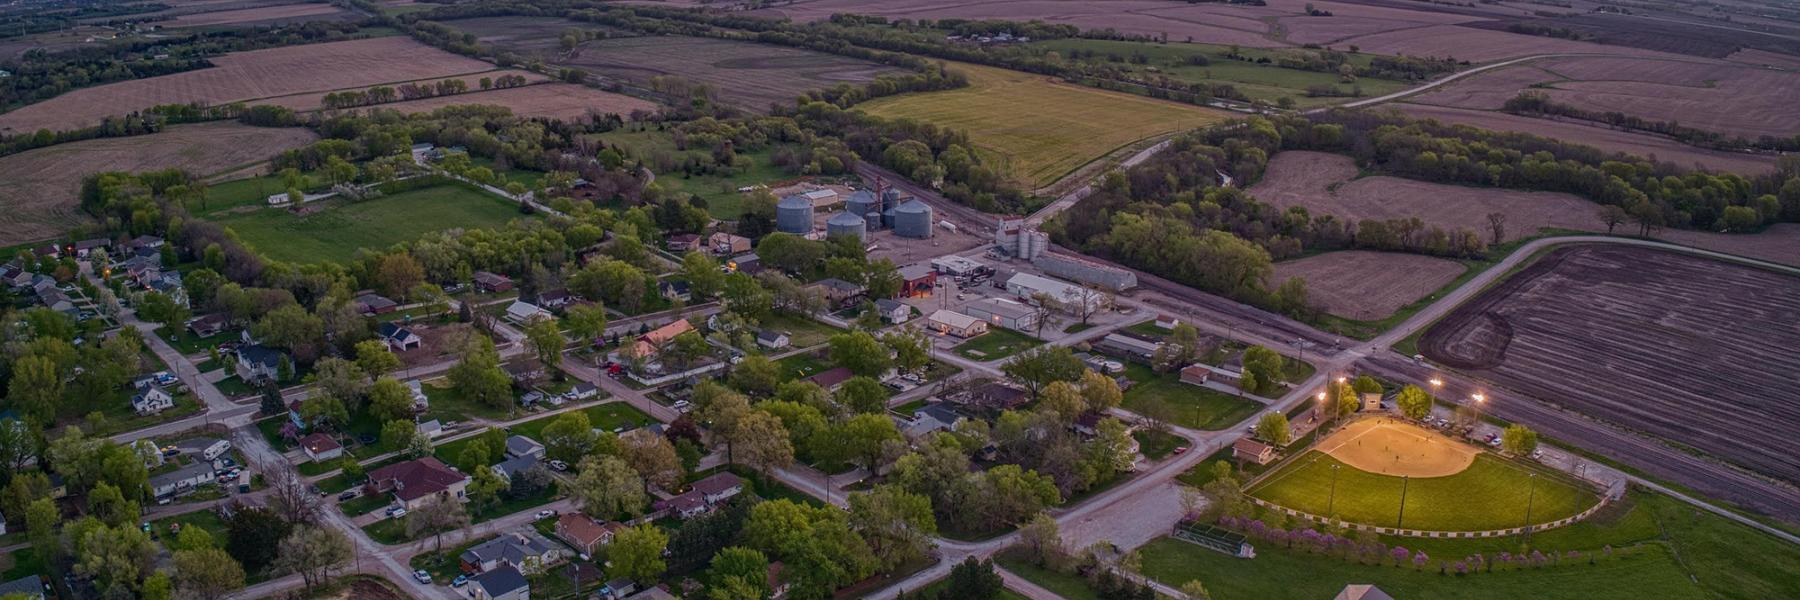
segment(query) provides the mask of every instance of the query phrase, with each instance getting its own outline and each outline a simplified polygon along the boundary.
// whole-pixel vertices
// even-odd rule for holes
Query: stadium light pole
[[[1335,486],[1340,465],[1338,464],[1332,464],[1332,479],[1328,501],[1327,517],[1333,517],[1333,511],[1335,496]]]
[[[1476,393],[1471,396],[1475,403],[1474,405],[1475,413],[1476,425],[1479,426],[1481,419],[1481,407],[1485,400],[1484,394],[1480,393]]]
[[[1407,476],[1403,475],[1403,487],[1399,510],[1399,514],[1396,525],[1396,529],[1399,529],[1403,527],[1404,510],[1408,486],[1410,478]]]
[[[1523,527],[1524,543],[1528,546],[1531,531],[1530,518],[1535,492],[1535,483],[1536,473],[1530,473],[1528,479],[1530,483],[1530,489],[1528,493],[1528,500]]]

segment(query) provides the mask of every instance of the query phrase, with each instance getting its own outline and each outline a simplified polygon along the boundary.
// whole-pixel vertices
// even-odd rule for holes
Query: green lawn
[[[341,510],[347,515],[353,517],[363,515],[393,504],[392,498],[384,494],[366,495],[357,497],[339,504]]]
[[[189,208],[198,216],[208,216],[239,207],[250,207],[261,208],[266,207],[266,200],[269,195],[287,192],[287,187],[282,178],[276,174],[239,179],[209,185],[205,193],[201,206]]]
[[[1087,580],[1080,576],[1053,571],[1036,565],[1026,560],[1021,560],[1003,551],[994,559],[999,566],[1067,600],[1101,600],[1096,591],[1089,587]]]
[[[764,319],[761,328],[784,332],[790,336],[790,348],[806,348],[827,342],[830,337],[844,331],[809,318],[786,314],[775,314]],[[747,350],[761,351],[760,347]]]
[[[608,431],[624,427],[633,427],[656,423],[655,419],[624,402],[611,402],[584,409],[593,427]],[[560,415],[543,417],[520,423],[512,426],[512,433],[532,438],[541,441],[541,431]]]
[[[1145,429],[1133,432],[1134,439],[1138,442],[1141,453],[1150,460],[1159,460],[1169,455],[1177,447],[1186,445],[1186,440],[1172,434]]]
[[[1405,494],[1404,528],[1453,531],[1472,531],[1517,527],[1526,523],[1527,501],[1530,497],[1530,522],[1543,523],[1574,515],[1598,502],[1595,494],[1547,471],[1536,471],[1483,452],[1468,469],[1446,477],[1403,479],[1366,472],[1344,465],[1337,470],[1334,495],[1332,465],[1343,464],[1323,453],[1312,450],[1248,491],[1255,497],[1320,516],[1333,512],[1346,521],[1391,527],[1396,526],[1404,482]]]
[[[782,381],[786,381],[811,376],[834,367],[827,359],[814,356],[810,353],[801,353],[777,361],[777,365],[780,369]]]
[[[924,398],[918,400],[914,400],[893,408],[893,412],[909,417],[914,415],[917,411],[925,407],[928,403]]]
[[[214,540],[222,546],[225,542],[227,537],[227,526],[214,510],[199,510],[183,514],[151,521],[152,529],[156,535],[166,540],[174,538],[170,528],[172,524],[180,523],[183,528],[192,527],[200,527],[212,535]]]
[[[222,393],[231,398],[237,398],[246,397],[258,393],[259,389],[245,382],[240,378],[236,376],[232,376],[215,383],[215,387]]]
[[[263,209],[223,216],[217,220],[223,226],[233,230],[250,246],[268,258],[298,263],[347,262],[359,248],[385,249],[397,243],[415,240],[426,233],[455,228],[495,228],[521,216],[516,205],[491,194],[462,185],[447,183],[393,194],[361,203],[347,203],[336,199],[322,201],[308,207],[318,212],[300,217],[282,209]]]
[[[91,427],[86,414],[74,414],[69,410],[80,410],[80,405],[72,403],[63,404],[58,416],[60,421],[80,424],[88,435],[107,436],[177,420],[199,413],[202,407],[193,394],[189,392],[174,394],[174,406],[159,413],[150,415],[139,415],[131,408],[130,399],[137,391],[129,387],[114,391],[99,402],[98,411],[105,417],[103,427]]]
[[[178,328],[172,336],[167,326],[162,326],[154,329],[154,335],[166,341],[179,352],[185,355],[205,354],[211,348],[220,343],[234,340],[232,336],[222,332],[206,338],[199,338],[185,328]],[[202,373],[210,370],[202,368]]]
[[[1148,407],[1158,403],[1168,406],[1171,423],[1185,427],[1209,430],[1222,430],[1250,417],[1263,407],[1261,403],[1214,390],[1180,382],[1178,373],[1155,373],[1149,367],[1128,361],[1125,375],[1135,383],[1124,394],[1123,406],[1128,410],[1141,413]]]
[[[424,381],[421,386],[429,401],[428,416],[448,421],[467,421],[477,417],[493,420],[504,420],[510,417],[510,410],[496,408],[490,405],[465,398],[459,391],[449,386],[448,378]]]
[[[941,579],[931,583],[915,592],[926,598],[938,598],[948,587],[948,579]],[[998,598],[1000,600],[1029,600],[1026,596],[1022,595],[1007,588],[1002,588]]]
[[[690,194],[700,199],[714,218],[722,220],[735,220],[742,214],[745,195],[740,188],[758,185],[770,185],[796,178],[773,163],[773,147],[737,154],[746,165],[730,175],[718,174],[690,175],[677,168],[658,172],[655,183],[667,193],[677,196]],[[680,159],[690,155],[710,155],[707,149],[676,150],[670,131],[627,128],[597,135],[601,141],[622,147],[633,156],[647,161],[658,154]]]
[[[519,168],[496,169],[493,159],[470,155],[470,164],[479,167],[486,167],[494,171],[500,179],[496,186],[504,189],[509,182],[519,182],[530,188],[535,188],[537,184],[546,174],[542,172]]]
[[[4,580],[9,581],[35,575],[49,576],[50,574],[47,566],[44,562],[32,548],[27,547],[15,551],[0,558],[0,564],[5,564],[5,570],[0,575]]]
[[[256,427],[270,445],[279,452],[284,452],[294,446],[280,434],[281,427],[288,422],[288,417],[284,414],[261,419],[255,422]]]
[[[953,349],[958,355],[972,360],[989,361],[1005,358],[1026,350],[1042,345],[1042,341],[1020,332],[995,326],[989,328],[987,333],[960,344]]]
[[[1307,87],[1317,85],[1332,86],[1346,93],[1353,91],[1353,86],[1361,86],[1365,97],[1377,96],[1406,88],[1411,84],[1397,80],[1361,78],[1352,84],[1342,82],[1335,73],[1283,68],[1274,64],[1252,62],[1263,57],[1273,60],[1282,53],[1297,50],[1240,48],[1239,53],[1250,60],[1227,58],[1231,48],[1221,45],[1178,43],[1167,44],[1070,38],[1031,43],[1030,48],[1052,50],[1064,53],[1077,50],[1127,58],[1135,54],[1145,56],[1148,60],[1141,65],[1123,61],[1109,63],[1117,68],[1141,72],[1143,77],[1164,76],[1186,83],[1229,83],[1253,99],[1274,102],[1283,96],[1292,98],[1300,109],[1344,102],[1352,98],[1308,98],[1305,93]],[[1366,54],[1350,55],[1351,64],[1367,66],[1374,56]],[[1195,65],[1187,63],[1190,55],[1204,56],[1211,64]]]

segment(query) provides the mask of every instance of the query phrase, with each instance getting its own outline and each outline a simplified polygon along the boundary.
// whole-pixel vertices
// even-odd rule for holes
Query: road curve
[[[1415,87],[1381,96],[1305,111],[1301,114],[1315,114],[1336,108],[1358,108],[1398,99],[1425,91],[1468,77],[1492,70],[1503,68],[1526,62],[1547,58],[1586,56],[1612,56],[1604,53],[1552,53],[1526,56],[1489,64],[1454,73],[1443,78],[1431,81]]]

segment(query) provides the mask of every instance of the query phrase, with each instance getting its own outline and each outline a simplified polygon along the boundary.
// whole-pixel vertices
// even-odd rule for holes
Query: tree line
[[[1524,91],[1503,103],[1502,110],[1515,114],[1530,116],[1558,116],[1603,123],[1613,127],[1669,136],[1686,144],[1728,151],[1740,151],[1747,149],[1783,152],[1800,151],[1800,136],[1784,137],[1764,135],[1752,140],[1741,136],[1733,137],[1716,132],[1682,125],[1673,121],[1660,121],[1614,111],[1601,111],[1587,110],[1568,104],[1555,102],[1546,93],[1537,91]]]

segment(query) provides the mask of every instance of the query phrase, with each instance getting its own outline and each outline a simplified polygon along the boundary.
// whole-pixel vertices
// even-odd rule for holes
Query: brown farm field
[[[162,104],[201,102],[216,104],[353,88],[359,89],[384,83],[448,77],[496,70],[492,64],[431,48],[406,37],[383,37],[368,39],[297,46],[234,53],[212,59],[213,68],[80,89],[0,115],[0,132],[14,134],[42,129],[62,130],[97,125],[104,117],[120,115]]]
[[[331,4],[318,3],[314,4],[290,4],[234,10],[225,10],[185,14],[170,20],[156,23],[162,27],[175,28],[246,24],[268,24],[328,20],[351,15]]]
[[[1273,287],[1295,276],[1304,280],[1310,297],[1327,313],[1352,320],[1371,321],[1383,319],[1451,282],[1466,270],[1465,266],[1451,260],[1412,254],[1352,250],[1332,252],[1277,263],[1269,283]]]
[[[0,246],[51,238],[88,219],[76,209],[81,178],[104,170],[137,171],[180,167],[197,175],[210,175],[265,160],[277,153],[313,142],[317,136],[303,128],[259,128],[227,122],[174,126],[161,133],[131,137],[90,140],[57,145],[0,158],[0,202],[7,210],[0,214]]]
[[[602,75],[644,83],[657,76],[676,75],[711,85],[721,100],[752,110],[764,111],[773,103],[791,102],[800,92],[847,83],[863,83],[896,69],[876,63],[828,54],[779,46],[705,38],[673,36],[645,36],[603,39],[585,42],[572,53],[552,62],[558,65],[581,68]]]
[[[1656,121],[1674,121],[1690,127],[1753,138],[1763,135],[1789,136],[1800,134],[1800,110],[1796,110],[1795,98],[1800,96],[1800,73],[1699,59],[1661,59],[1612,56],[1550,58],[1481,74],[1411,98],[1410,102],[1459,108],[1496,110],[1508,99],[1534,86],[1557,102],[1596,112],[1619,112]]]
[[[627,118],[634,110],[655,111],[659,106],[650,101],[573,84],[559,83],[545,83],[521,87],[440,97],[378,105],[378,108],[398,110],[407,114],[429,111],[448,106],[475,104],[489,104],[509,107],[514,114],[529,117],[542,117],[568,121],[584,119],[592,115],[616,114]]]
[[[1288,151],[1273,156],[1264,179],[1249,189],[1250,194],[1277,207],[1304,206],[1314,214],[1325,213],[1352,220],[1419,217],[1428,225],[1447,229],[1468,228],[1488,238],[1487,214],[1498,212],[1506,215],[1507,240],[1535,236],[1543,228],[1599,232],[1606,230],[1597,217],[1598,204],[1572,194],[1458,186],[1383,176],[1357,177],[1358,169],[1348,156],[1316,152]],[[1664,229],[1654,235],[1664,241],[1800,267],[1800,225],[1778,224],[1756,234],[1723,234],[1700,231]]]
[[[1679,443],[1791,483],[1800,481],[1800,440],[1786,434],[1800,429],[1800,389],[1792,381],[1800,369],[1800,317],[1800,277],[1680,253],[1621,246],[1588,245],[1558,248],[1430,327],[1420,341],[1421,351],[1433,361],[1515,391],[1553,401],[1578,412]]]
[[[1446,124],[1461,124],[1489,130],[1531,134],[1594,147],[1605,150],[1650,158],[1684,167],[1749,174],[1765,173],[1774,169],[1775,160],[1772,156],[1703,149],[1653,134],[1624,131],[1578,121],[1527,117],[1508,113],[1406,103],[1388,105],[1413,118],[1434,119]]]

